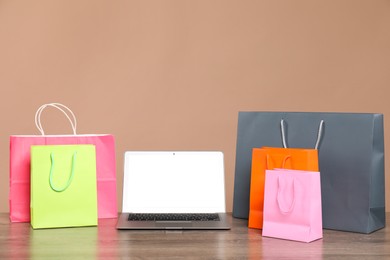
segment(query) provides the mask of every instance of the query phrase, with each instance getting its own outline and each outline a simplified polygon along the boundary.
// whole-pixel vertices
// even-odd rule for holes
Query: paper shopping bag
[[[329,229],[365,233],[370,233],[385,226],[385,191],[384,168],[384,142],[383,115],[367,113],[331,113],[309,112],[239,112],[234,192],[233,209],[233,216],[247,218],[248,213],[252,149],[256,147],[283,147],[280,131],[275,131],[283,118],[286,124],[286,142],[288,147],[301,148],[312,148],[314,140],[313,133],[318,128],[318,124],[322,119],[324,123],[322,135],[318,148],[319,166],[321,174],[321,182],[323,214],[323,227]]]
[[[322,218],[320,173],[316,172],[293,170],[278,169],[274,170],[267,170],[266,175],[264,201],[264,220],[262,236],[306,242],[310,242],[322,238]]]
[[[96,158],[95,147],[92,145],[46,145],[44,146],[31,146],[31,225],[34,229],[45,228],[73,227],[82,226],[97,226],[97,201],[96,178]]]
[[[317,140],[315,144],[313,143],[314,149],[301,149],[287,148],[287,142],[285,124],[283,118],[280,123],[280,130],[282,143],[284,148],[267,147],[259,148],[254,148],[252,152],[252,160],[250,190],[250,205],[248,223],[248,227],[253,228],[262,228],[263,224],[263,211],[264,193],[265,171],[267,169],[281,168],[301,170],[318,171],[318,155],[317,151],[323,128],[323,121],[320,122],[317,135]]]
[[[76,118],[73,112],[64,105],[56,103],[43,104],[37,111],[35,117],[35,124],[42,135],[14,135],[10,136],[10,186],[9,197],[10,219],[13,222],[30,222],[30,147],[34,145],[57,145],[80,144],[90,144],[95,145],[96,149],[97,184],[98,202],[98,218],[116,218],[118,213],[117,207],[116,190],[116,174],[115,143],[114,136],[109,134],[103,134],[99,135],[95,134],[81,135],[77,134],[76,129]],[[68,119],[73,131],[73,135],[46,135],[43,129],[40,118],[43,111],[49,107],[60,110]]]
[[[318,171],[318,154],[316,149],[277,148],[265,147],[263,148],[253,148],[252,154],[250,188],[250,205],[248,223],[248,227],[261,229],[263,225],[263,211],[264,195],[265,173],[266,169],[282,168],[299,170]]]

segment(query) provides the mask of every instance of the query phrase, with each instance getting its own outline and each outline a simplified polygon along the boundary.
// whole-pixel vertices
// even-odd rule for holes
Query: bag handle
[[[278,176],[278,184],[277,199],[278,207],[282,214],[286,214],[291,213],[294,208],[296,199],[296,189],[297,191],[296,184],[297,186],[295,178],[293,178],[293,182],[292,186],[293,190],[293,199],[290,205],[286,208],[283,207],[283,205],[282,201],[284,201],[282,195],[283,190],[285,185],[282,185],[281,183],[280,176]]]
[[[291,156],[292,155],[286,155],[283,159],[282,164],[280,168],[285,168],[287,160],[292,159]],[[271,167],[270,158],[269,154],[267,154],[266,157],[266,168],[268,169],[272,169],[276,167]]]
[[[48,107],[53,107],[61,111],[66,117],[70,123],[73,131],[73,135],[76,135],[77,121],[75,116],[71,109],[64,105],[59,103],[48,103],[39,107],[35,115],[35,122],[36,126],[42,135],[45,135],[42,125],[41,120],[41,115],[44,109]]]
[[[317,134],[317,139],[315,145],[315,150],[318,150],[319,145],[322,135],[323,130],[324,120],[321,120],[319,126]],[[282,138],[283,148],[288,148],[287,145],[285,133],[284,119],[281,119],[280,125],[281,129]]]
[[[51,189],[55,191],[56,192],[62,192],[66,190],[70,185],[74,177],[75,166],[76,160],[76,156],[77,152],[74,152],[73,157],[72,155],[72,160],[71,173],[67,182],[64,187],[60,188],[54,186],[53,182],[54,166],[55,162],[54,158],[54,154],[53,151],[50,155],[51,161],[51,165],[49,177],[49,182]]]

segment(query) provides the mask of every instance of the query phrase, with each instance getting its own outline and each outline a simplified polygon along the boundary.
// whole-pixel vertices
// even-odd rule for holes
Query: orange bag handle
[[[291,155],[288,155],[284,157],[281,168],[285,168],[286,161],[289,159],[291,159]],[[269,161],[270,157],[268,153],[266,156],[266,167],[267,169],[271,169]],[[273,166],[272,168],[274,168]]]
[[[318,150],[319,145],[322,135],[323,130],[324,120],[321,120],[319,126],[319,128],[317,134],[317,139],[315,145],[315,150]],[[285,133],[284,119],[281,119],[280,125],[281,129],[282,138],[283,148],[288,148],[287,145]]]

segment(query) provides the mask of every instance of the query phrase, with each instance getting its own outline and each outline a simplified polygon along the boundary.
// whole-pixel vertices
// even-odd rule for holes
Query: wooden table
[[[58,229],[32,230],[29,223],[10,223],[6,213],[0,213],[0,259],[88,259],[112,259],[177,258],[200,259],[273,259],[277,258],[296,259],[306,258],[315,259],[329,258],[334,259],[348,259],[352,258],[371,259],[390,259],[390,228],[383,229],[368,235],[337,231],[325,230],[323,239],[310,243],[304,243],[261,237],[261,230],[248,229],[246,220],[232,218],[232,229],[228,231],[119,231],[115,229],[116,219],[99,220],[99,227],[66,228]]]

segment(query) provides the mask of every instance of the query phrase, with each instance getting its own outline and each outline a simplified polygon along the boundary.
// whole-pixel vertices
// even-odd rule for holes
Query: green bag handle
[[[51,159],[51,165],[49,178],[49,182],[51,189],[57,192],[62,192],[66,190],[70,185],[72,181],[74,176],[74,172],[76,160],[76,156],[77,152],[74,152],[72,159],[72,164],[70,177],[69,177],[68,181],[64,187],[62,188],[55,187],[55,186],[53,183],[54,164],[54,154],[53,151],[50,155]]]

